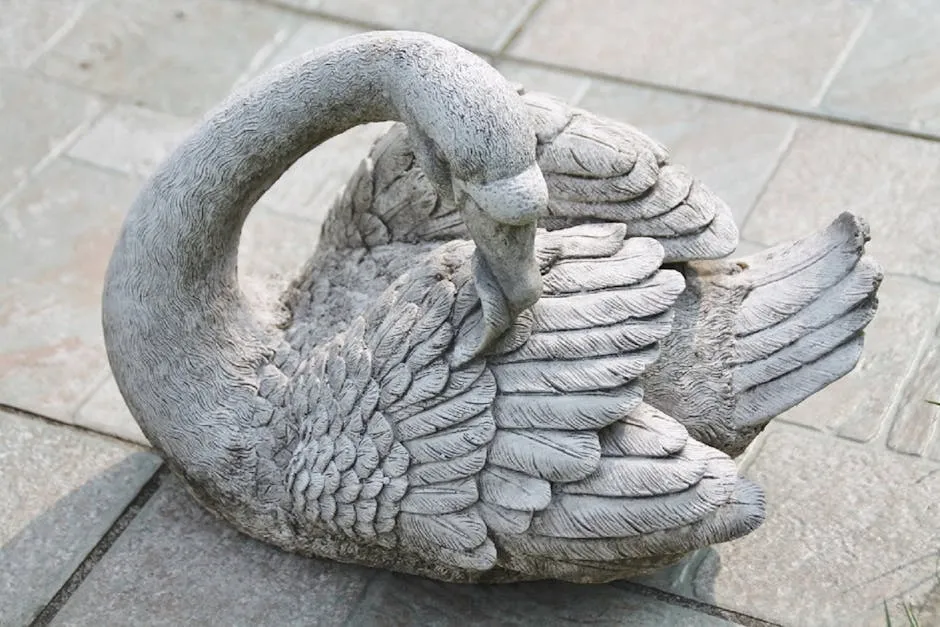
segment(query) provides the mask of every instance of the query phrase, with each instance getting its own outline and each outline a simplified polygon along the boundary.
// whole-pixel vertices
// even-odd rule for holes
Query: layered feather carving
[[[545,94],[522,93],[538,140],[538,163],[548,185],[550,196],[547,214],[540,224],[551,230],[589,222],[607,221],[624,224],[624,237],[651,237],[662,245],[666,262],[719,258],[733,252],[739,238],[729,208],[681,165],[672,164],[664,147],[630,125],[586,112]],[[465,227],[451,199],[440,196],[418,165],[406,127],[399,124],[378,140],[334,206],[324,226],[324,242],[336,248],[370,246],[393,242],[414,242],[468,237]]]

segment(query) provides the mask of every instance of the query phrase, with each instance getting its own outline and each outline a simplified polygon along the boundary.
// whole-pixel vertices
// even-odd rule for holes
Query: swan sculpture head
[[[734,262],[695,263],[728,255],[738,240],[729,209],[644,134],[543,96],[520,94],[491,67],[465,50],[428,34],[386,32],[352,36],[277,68],[237,93],[206,117],[145,183],[124,222],[107,274],[103,299],[104,334],[112,370],[128,406],[144,432],[201,502],[244,532],[288,550],[457,581],[501,581],[552,578],[591,583],[632,576],[673,562],[697,548],[741,537],[761,524],[765,506],[760,488],[739,476],[733,461],[772,418],[851,370],[860,355],[863,329],[874,313],[880,270],[864,253],[868,227],[847,213],[818,235]],[[250,209],[292,163],[322,142],[358,124],[386,120],[401,121],[375,147],[328,215],[318,251],[283,298],[293,317],[283,329],[264,322],[239,291],[236,264],[240,231]]]

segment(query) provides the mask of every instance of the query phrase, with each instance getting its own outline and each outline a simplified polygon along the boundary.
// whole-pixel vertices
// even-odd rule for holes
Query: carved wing
[[[643,404],[638,378],[658,356],[657,342],[672,330],[670,308],[685,285],[679,273],[659,269],[664,251],[653,239],[624,239],[624,225],[585,225],[538,236],[538,252],[544,273],[545,297],[520,317],[487,357],[458,367],[460,347],[482,329],[480,296],[471,274],[472,245],[461,241],[444,245],[392,285],[370,311],[328,345],[300,358],[285,404],[293,408],[301,426],[292,446],[287,480],[295,515],[304,523],[367,542],[402,547],[462,570],[485,571],[503,560],[606,560],[618,552],[654,552],[670,542],[698,546],[726,539],[753,527],[761,512],[760,500],[737,477],[731,459],[690,439],[681,424]],[[685,531],[674,536],[661,533],[674,527]],[[744,514],[734,509],[736,501],[744,502]]]
[[[522,95],[527,105],[538,141],[538,162],[546,179],[550,193],[549,212],[541,225],[551,230],[583,223],[616,221],[625,225],[627,236],[653,237],[663,245],[667,262],[724,257],[737,247],[738,234],[729,208],[682,166],[671,164],[663,147],[633,127],[580,110],[546,94],[528,93]],[[417,164],[405,125],[398,124],[376,142],[368,158],[364,160],[331,211],[324,225],[323,245],[339,248],[373,246],[397,241],[410,242],[464,238],[468,236],[452,201],[440,198]]]

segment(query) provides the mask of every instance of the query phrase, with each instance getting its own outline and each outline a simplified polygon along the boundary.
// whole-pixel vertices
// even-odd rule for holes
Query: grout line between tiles
[[[750,615],[708,604],[700,601],[636,583],[627,581],[617,582],[617,588],[634,592],[642,596],[655,599],[666,604],[680,607],[726,620],[745,627],[779,627],[778,623],[770,622]]]
[[[775,163],[769,170],[766,176],[738,228],[740,234],[744,234],[757,208],[783,164],[788,156],[793,145],[799,123],[793,120],[783,141]]]
[[[750,99],[690,88],[619,76],[563,64],[537,60],[504,52],[494,52],[480,47],[462,43],[461,46],[480,56],[491,58],[492,62],[507,61],[532,67],[572,74],[621,85],[642,88],[721,103],[750,108],[793,117],[824,122],[910,138],[935,142],[940,141],[940,134],[872,121],[859,117],[853,117],[831,113],[811,108]],[[333,15],[323,11],[298,7],[281,0],[239,0],[271,6],[302,17],[318,19],[369,30],[390,30],[388,25],[361,19]]]
[[[21,417],[40,421],[53,426],[76,430],[83,433],[114,440],[124,444],[129,444],[139,448],[145,451],[155,451],[152,447],[137,441],[127,439],[111,433],[100,431],[81,425],[68,422],[4,403],[0,401],[0,412],[4,412]]]
[[[84,559],[29,626],[32,627],[44,627],[50,624],[80,586],[147,503],[157,490],[168,471],[162,464],[154,473]]]
[[[495,52],[497,56],[504,54],[521,34],[528,23],[535,14],[545,4],[545,0],[533,0],[530,4],[517,14],[516,18],[511,22],[509,26],[494,44]]]
[[[847,62],[849,57],[871,21],[874,13],[874,6],[869,6],[865,14],[850,36],[845,46],[833,63],[830,69],[824,77],[819,90],[811,101],[811,106],[815,108],[819,107],[828,93],[836,78]]]

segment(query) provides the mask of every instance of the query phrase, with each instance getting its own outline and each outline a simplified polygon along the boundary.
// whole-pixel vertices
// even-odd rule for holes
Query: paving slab
[[[147,0],[98,0],[85,11],[72,29],[37,61],[35,67],[41,72],[64,82],[164,112],[187,116],[201,113],[221,100],[258,55],[263,56],[292,30],[297,17],[257,3],[225,0],[173,0],[158,2]]]
[[[415,30],[430,32],[459,43],[487,51],[497,51],[504,45],[515,29],[520,26],[536,0],[476,0],[472,2],[427,2],[423,0],[384,0],[378,3],[371,0],[284,0],[284,3],[303,9],[312,9],[321,13],[383,26],[390,29]]]
[[[756,3],[745,0],[703,0],[692,3],[681,0],[643,0],[625,3],[619,0],[547,0],[535,13],[508,51],[515,56],[626,78],[756,100],[803,107],[817,104],[834,66],[868,16],[874,0],[847,2],[843,0],[795,0],[790,2]]]
[[[872,238],[868,248],[889,272],[915,276],[940,283],[940,211],[936,208],[940,194],[940,143],[834,124],[805,122],[800,124],[790,148],[743,230],[744,236],[754,241],[770,244],[797,238],[823,227],[843,211],[851,211],[864,217],[870,223]]]
[[[798,626],[855,625],[885,626],[884,605],[887,601],[895,624],[905,624],[901,602],[909,603],[919,615],[937,615],[940,596],[936,593],[940,580],[940,465],[818,433],[795,426],[776,423],[745,474],[766,488],[768,514],[765,524],[746,538],[707,550],[687,570],[682,584],[680,578],[651,580],[653,585],[706,602],[782,624]]]
[[[52,598],[159,467],[159,458],[136,447],[67,427],[0,411],[0,565],[0,626],[11,627],[29,624]]]
[[[0,67],[8,67],[23,68],[29,66],[44,49],[51,42],[77,19],[88,3],[84,0],[44,0],[40,2],[33,0],[5,0],[3,7],[3,19],[0,23]]]
[[[590,625],[611,626],[659,627],[664,625],[682,627],[719,627],[739,624],[715,616],[659,600],[641,592],[635,587],[626,589],[609,585],[579,585],[560,582],[544,582],[497,585],[453,585],[385,572],[371,586],[349,621],[349,625],[376,625],[406,627],[416,625],[441,627],[452,626],[572,626]]]
[[[852,49],[845,63],[838,72],[820,107],[829,113],[940,135],[940,39],[936,36],[940,27],[940,5],[934,0],[894,0],[876,3],[871,20]]]
[[[549,69],[526,63],[508,60],[500,60],[493,65],[508,79],[522,85],[528,92],[544,92],[560,98],[573,105],[578,105],[592,84],[592,80],[583,74]]]
[[[20,184],[51,154],[59,151],[103,109],[99,99],[70,87],[56,84],[47,79],[19,71],[0,68],[0,145],[6,148],[0,151],[0,201]]]
[[[915,423],[896,416],[898,405],[912,403],[911,408],[916,410],[920,404],[929,414],[931,407],[923,403],[923,395],[933,391],[940,400],[940,389],[922,391],[919,398],[908,389],[919,370],[926,379],[935,378],[936,370],[922,364],[922,355],[927,348],[938,343],[932,333],[940,315],[940,289],[913,278],[892,275],[885,278],[879,291],[879,310],[866,331],[865,346],[860,362],[851,373],[784,414],[781,419],[862,442],[868,442],[885,435],[887,429],[897,432],[899,426],[913,426],[926,417],[917,415]],[[902,452],[914,453],[911,447],[901,447]],[[916,445],[926,444],[928,439],[921,439]],[[925,420],[922,426],[929,426],[932,422]],[[900,433],[909,433],[903,427]]]
[[[137,184],[129,178],[65,158],[55,160],[0,208],[6,227],[0,230],[0,402],[67,422],[108,367],[101,340],[100,303],[102,281],[110,252],[124,213],[136,191]]]
[[[581,106],[592,112],[628,122],[668,147],[674,162],[682,164],[705,183],[730,206],[737,224],[742,225],[758,197],[772,175],[792,136],[796,123],[792,118],[759,110],[686,96],[603,81],[594,81],[581,100]]]
[[[355,607],[375,571],[361,567],[314,560],[288,554],[241,535],[196,504],[176,479],[169,476],[56,616],[52,625],[324,625],[341,625]]]

